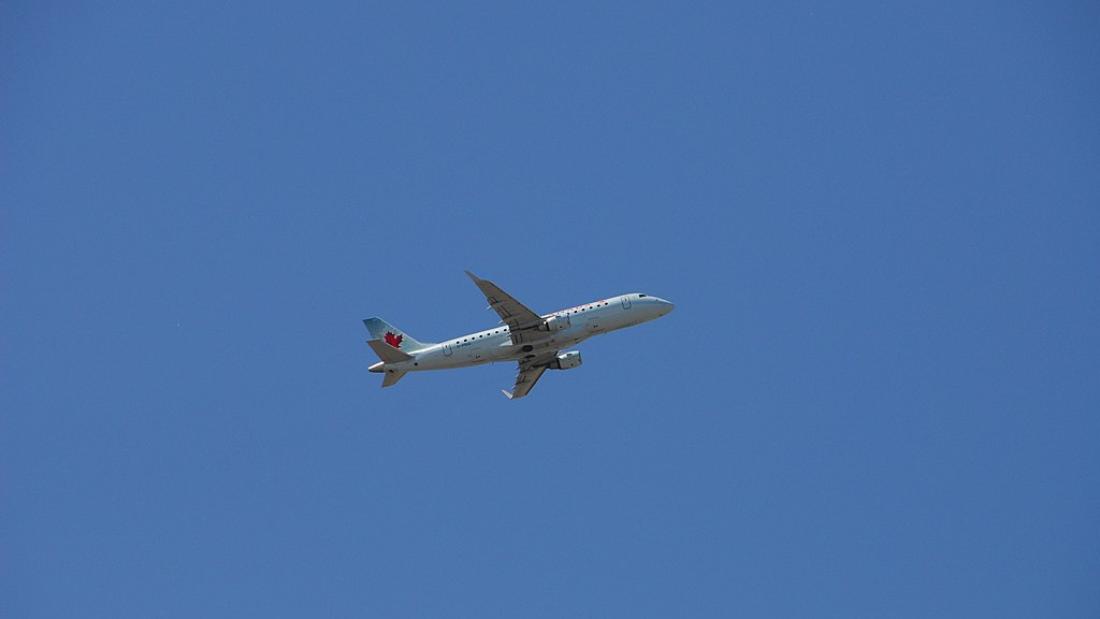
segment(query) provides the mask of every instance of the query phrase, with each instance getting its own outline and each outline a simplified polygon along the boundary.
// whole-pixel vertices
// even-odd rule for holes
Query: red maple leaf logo
[[[395,335],[394,333],[387,331],[385,334],[384,339],[386,343],[396,348],[400,348],[400,346],[403,340],[403,335]]]

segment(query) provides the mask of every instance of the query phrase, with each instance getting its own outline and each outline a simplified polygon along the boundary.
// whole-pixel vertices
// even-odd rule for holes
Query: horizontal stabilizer
[[[397,349],[381,340],[375,340],[368,340],[368,344],[383,362],[388,363],[397,363],[410,360],[414,357]]]
[[[389,387],[397,383],[407,372],[401,371],[387,371],[383,379],[382,388]]]

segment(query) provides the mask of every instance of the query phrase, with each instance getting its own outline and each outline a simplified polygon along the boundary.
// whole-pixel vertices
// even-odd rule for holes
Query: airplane
[[[495,362],[518,361],[518,371],[512,391],[501,390],[509,400],[523,398],[529,393],[546,370],[569,370],[582,364],[580,351],[561,351],[590,337],[647,322],[668,314],[675,307],[669,301],[643,293],[629,293],[541,315],[537,314],[493,283],[465,271],[485,296],[490,308],[500,316],[501,322],[498,326],[437,343],[422,343],[377,316],[362,320],[372,337],[367,343],[381,360],[369,367],[369,372],[384,373],[382,388],[393,386],[408,372],[460,368]]]

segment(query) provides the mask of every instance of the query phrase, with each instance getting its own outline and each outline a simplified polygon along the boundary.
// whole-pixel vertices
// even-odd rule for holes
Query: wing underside
[[[530,392],[546,370],[551,362],[556,356],[556,350],[528,360],[520,361],[518,371],[512,391],[502,390],[505,396],[512,400],[524,397]]]
[[[509,334],[513,344],[532,344],[532,346],[525,346],[523,350],[543,349],[519,362],[518,372],[512,391],[502,390],[509,399],[516,399],[524,397],[530,392],[557,355],[557,351],[545,350],[550,333],[540,329],[545,323],[545,319],[513,297],[489,280],[482,279],[467,270],[466,273],[484,295],[490,306],[509,328]]]
[[[478,277],[469,271],[465,272],[482,292],[489,303],[489,307],[497,313],[503,323],[508,326],[513,343],[525,343],[542,338],[542,332],[537,330],[544,322],[542,317],[500,288],[495,283]]]

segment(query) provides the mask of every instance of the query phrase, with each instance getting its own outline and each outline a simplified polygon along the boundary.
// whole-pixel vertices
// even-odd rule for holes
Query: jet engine
[[[568,328],[570,325],[570,320],[568,315],[553,315],[545,320],[545,323],[541,326],[542,330],[553,332],[562,330]]]
[[[579,351],[570,351],[558,355],[550,364],[547,368],[557,370],[566,370],[576,368],[582,364],[582,359]]]

